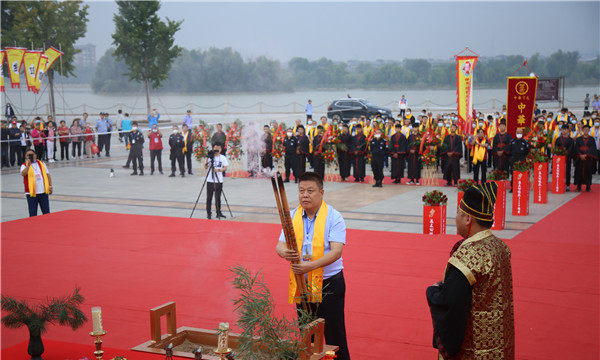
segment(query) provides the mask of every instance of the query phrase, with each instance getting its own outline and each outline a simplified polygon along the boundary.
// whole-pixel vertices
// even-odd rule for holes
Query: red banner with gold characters
[[[446,205],[440,206],[423,206],[423,233],[432,235],[439,234],[446,234]]]
[[[5,47],[6,53],[7,62],[9,69],[9,75],[11,83],[11,88],[20,88],[20,71],[26,50],[25,48],[11,47]]]
[[[507,198],[507,189],[509,181],[505,180],[497,180],[497,192],[496,201],[494,207],[493,221],[492,230],[503,230],[505,227],[506,210]]]
[[[534,203],[539,203],[543,204],[547,203],[547,198],[548,176],[548,163],[534,163],[534,182],[533,186],[534,194]]]
[[[465,134],[471,128],[473,107],[472,101],[473,83],[473,72],[478,56],[456,56],[457,84],[457,104],[458,124]]]
[[[561,194],[565,193],[566,161],[566,156],[558,156],[554,155],[552,158],[552,194]]]
[[[513,174],[513,201],[512,216],[525,216],[529,214],[529,173],[527,170],[526,172],[514,171]]]
[[[3,68],[6,54],[5,50],[1,50],[0,53],[0,92],[4,92],[5,90],[4,78],[3,73]]]
[[[517,128],[532,127],[533,115],[535,109],[535,105],[537,86],[537,77],[507,77],[507,121],[506,125],[508,133],[514,138],[516,135]]]

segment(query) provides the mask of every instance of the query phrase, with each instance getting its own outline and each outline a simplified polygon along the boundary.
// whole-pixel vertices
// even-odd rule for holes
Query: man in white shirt
[[[117,128],[119,132],[119,140],[122,144],[123,142],[122,123],[122,122],[124,119],[121,108],[120,110],[119,108],[118,113],[115,118]]]
[[[220,142],[213,145],[214,157],[208,157],[205,163],[205,169],[209,169],[207,176],[207,196],[206,203],[207,219],[211,219],[212,198],[214,193],[217,218],[226,218],[221,211],[221,196],[223,185],[223,175],[229,165],[227,158],[223,155],[221,155],[221,150],[222,146]]]

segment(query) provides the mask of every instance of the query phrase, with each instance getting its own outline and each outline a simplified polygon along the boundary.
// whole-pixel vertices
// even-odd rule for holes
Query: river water
[[[331,101],[339,98],[346,97],[348,93],[352,96],[366,99],[377,105],[390,108],[396,112],[398,99],[405,95],[414,113],[424,109],[437,111],[456,109],[456,90],[367,90],[353,89],[351,90],[327,90],[299,91],[287,93],[231,93],[209,94],[167,94],[151,93],[151,104],[164,116],[184,114],[190,107],[195,114],[268,114],[303,113],[308,99],[312,100],[315,115],[320,115],[326,112],[327,107]],[[92,115],[104,111],[113,114],[120,108],[125,112],[142,116],[146,111],[146,103],[143,88],[136,94],[96,94],[88,87],[62,86],[59,82],[55,87],[56,113],[68,115],[78,115],[85,111]],[[48,106],[48,88],[44,85],[38,96],[27,91],[25,86],[21,89],[12,89],[7,82],[6,93],[2,94],[2,109],[7,101],[12,103],[17,113],[25,118],[37,115],[46,115]],[[506,101],[506,89],[474,89],[473,94],[474,107],[485,112],[499,110]],[[583,107],[583,100],[586,93],[600,93],[600,89],[592,87],[572,87],[565,89],[565,106],[580,112]],[[539,107],[555,110],[559,107],[558,102],[542,102]]]

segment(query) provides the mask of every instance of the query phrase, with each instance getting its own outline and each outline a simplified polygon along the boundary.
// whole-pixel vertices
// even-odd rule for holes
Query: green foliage
[[[73,47],[77,40],[84,36],[87,28],[88,5],[83,5],[81,1],[2,1],[2,20],[1,33],[3,46],[16,46],[29,48],[33,45],[35,49],[54,47],[61,50],[64,54],[62,58],[62,69],[55,64],[49,71],[56,71],[64,76],[74,75],[73,56],[80,51]]]
[[[456,65],[454,61],[432,63],[424,59],[407,59],[401,62],[390,62],[381,64],[372,62],[344,63],[324,58],[313,61],[300,57],[291,58],[285,68],[277,61],[261,56],[253,60],[244,60],[240,53],[230,48],[211,48],[207,50],[182,50],[181,55],[174,62],[163,87],[163,91],[182,92],[291,91],[297,89],[342,88],[385,88],[389,89],[406,88],[456,88]],[[588,62],[580,61],[578,52],[564,52],[560,50],[545,58],[536,53],[528,59],[528,66],[541,78],[565,76],[567,85],[588,85],[597,84],[600,80],[600,57]],[[523,64],[525,57],[517,55],[487,59],[483,58],[477,62],[474,74],[476,87],[506,87],[506,77],[511,75]],[[107,84],[99,87],[106,92],[118,91],[119,87]],[[103,83],[108,82],[110,77],[96,76],[96,81]],[[524,68],[515,73],[521,76],[530,74],[528,69]],[[110,63],[97,66],[110,67]]]
[[[182,49],[174,44],[174,35],[179,29],[182,21],[172,21],[167,18],[166,22],[161,21],[157,14],[161,4],[157,1],[116,1],[120,12],[114,15],[115,31],[112,36],[115,47],[114,55],[117,60],[124,60],[129,69],[128,75],[130,79],[140,82],[148,81],[156,89],[168,78],[168,74],[174,59],[179,55]]]
[[[127,66],[123,60],[115,61],[113,56],[115,49],[110,47],[106,52],[99,60],[94,73],[91,83],[91,87],[94,92],[135,92],[140,90],[140,86],[137,82],[128,81],[128,77],[124,76],[128,69]]]
[[[77,286],[71,295],[58,298],[48,299],[44,302],[39,304],[30,304],[25,300],[18,300],[10,296],[2,295],[0,301],[2,311],[9,313],[1,319],[2,324],[8,328],[18,328],[24,325],[28,327],[30,332],[36,334],[45,333],[47,324],[57,324],[70,327],[74,330],[83,325],[88,320],[79,307],[86,299],[79,293],[79,289]]]
[[[239,347],[236,353],[240,358],[252,360],[269,360],[278,359],[289,360],[296,359],[301,352],[306,350],[302,340],[306,332],[306,328],[300,325],[309,323],[315,318],[301,310],[299,319],[294,322],[283,317],[278,319],[274,315],[274,301],[271,294],[259,272],[254,274],[240,265],[230,269],[234,274],[233,285],[240,293],[238,298],[234,300],[235,310],[239,317],[237,324],[243,331],[240,336]]]

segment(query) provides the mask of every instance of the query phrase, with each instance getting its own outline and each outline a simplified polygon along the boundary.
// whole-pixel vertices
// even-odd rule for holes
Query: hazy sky
[[[549,55],[559,49],[566,51],[579,51],[583,59],[589,59],[600,53],[600,1],[568,2],[405,2],[397,1],[377,2],[240,2],[162,1],[160,17],[184,21],[176,37],[176,44],[189,49],[201,49],[231,47],[245,58],[255,58],[261,55],[286,62],[293,57],[299,56],[314,60],[324,57],[338,61],[417,58],[448,59],[467,46],[482,56],[520,54],[527,57],[537,52],[543,55]],[[79,44],[95,43],[98,59],[111,45],[114,28],[113,17],[118,8],[113,1],[87,1],[89,12],[88,30],[85,38],[80,39]]]

